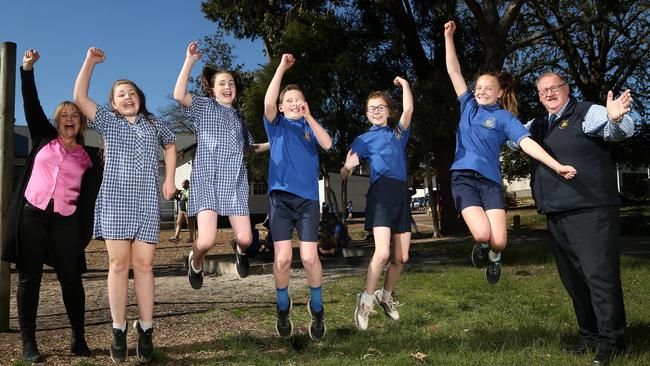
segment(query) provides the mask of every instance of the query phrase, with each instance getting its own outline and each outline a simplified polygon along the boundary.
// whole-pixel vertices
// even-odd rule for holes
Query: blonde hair
[[[76,142],[81,145],[84,145],[85,141],[84,136],[85,129],[87,128],[87,120],[83,113],[82,113],[77,105],[71,101],[63,101],[55,109],[53,118],[56,124],[63,113],[64,108],[71,106],[74,108],[79,115],[80,119],[81,126],[79,131],[76,136]]]

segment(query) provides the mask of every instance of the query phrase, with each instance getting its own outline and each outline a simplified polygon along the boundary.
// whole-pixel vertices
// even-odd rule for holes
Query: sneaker
[[[358,329],[364,331],[368,328],[368,318],[372,311],[374,304],[374,302],[369,306],[362,302],[362,297],[363,293],[359,293],[357,296],[357,299],[355,311],[355,323]]]
[[[84,356],[86,357],[91,356],[91,352],[83,335],[76,336],[73,334],[71,342],[70,352],[77,356]]]
[[[177,236],[173,236],[168,239],[170,241],[179,241],[179,237]]]
[[[489,263],[487,267],[485,272],[487,281],[491,284],[495,284],[499,281],[501,273],[501,264],[500,260],[496,260],[498,261],[489,261]]]
[[[324,308],[319,312],[312,312],[311,305],[311,300],[309,300],[307,306],[311,319],[309,331],[310,338],[314,341],[319,342],[323,339],[326,333],[326,327],[324,321]]]
[[[203,273],[202,268],[199,272],[195,272],[192,267],[193,255],[193,251],[190,251],[188,255],[188,260],[187,264],[188,268],[188,278],[192,288],[195,289],[199,289],[202,287],[203,281]]]
[[[290,314],[292,307],[292,302],[289,297],[289,307],[286,311],[282,311],[276,308],[277,310],[276,330],[278,335],[283,338],[287,338],[291,337],[293,330],[293,326],[292,322],[290,318]]]
[[[110,348],[110,354],[111,358],[114,363],[120,363],[126,361],[128,353],[127,342],[127,330],[122,331],[121,329],[116,328],[112,328],[113,335]]]
[[[471,260],[474,267],[480,268],[484,267],[488,261],[489,249],[490,251],[488,244],[484,243],[476,243],[473,248],[471,254]]]
[[[235,259],[236,269],[238,274],[240,278],[244,278],[248,276],[249,270],[249,262],[247,256],[244,254],[240,254],[238,250],[238,246],[235,239],[231,244],[235,255]]]
[[[396,308],[398,304],[393,302],[392,296],[386,301],[383,300],[383,289],[379,289],[374,292],[374,299],[376,304],[382,307],[385,313],[391,320],[395,321],[399,321],[399,313]]]
[[[29,363],[38,363],[43,361],[43,358],[38,349],[36,341],[23,341],[23,345],[22,350],[23,360]]]
[[[152,342],[152,336],[153,328],[149,328],[149,329],[145,331],[139,326],[139,321],[135,320],[133,325],[135,330],[137,341],[136,353],[141,363],[150,363],[153,357],[154,349]]]

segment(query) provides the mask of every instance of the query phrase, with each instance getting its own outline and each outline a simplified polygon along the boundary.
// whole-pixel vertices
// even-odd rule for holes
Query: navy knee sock
[[[276,288],[277,308],[282,311],[288,310],[289,306],[289,300],[288,287],[284,287],[286,288]]]
[[[310,287],[310,295],[311,299],[310,304],[311,310],[314,312],[319,312],[323,309],[322,292],[322,286],[318,286],[320,287]]]

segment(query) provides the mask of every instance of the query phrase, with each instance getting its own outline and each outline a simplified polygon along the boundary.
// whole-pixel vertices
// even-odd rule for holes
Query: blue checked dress
[[[159,204],[160,198],[159,171],[158,166],[160,146],[175,143],[175,135],[158,119],[148,120],[141,115],[137,116],[136,123],[132,124],[124,118],[98,105],[95,120],[89,122],[89,126],[95,129],[103,137],[105,145],[105,166],[102,184],[96,201],[93,237],[116,240],[138,240],[150,243],[158,243],[160,238],[160,213]]]
[[[249,187],[246,167],[243,158],[243,150],[246,145],[253,144],[253,139],[244,124],[242,116],[237,112],[235,108],[222,106],[213,98],[193,96],[191,107],[183,108],[183,112],[193,121],[197,137],[197,149],[192,168],[190,179],[192,192],[189,196],[188,205],[188,216],[196,216],[200,211],[207,210],[215,211],[222,216],[249,216],[248,199]]]

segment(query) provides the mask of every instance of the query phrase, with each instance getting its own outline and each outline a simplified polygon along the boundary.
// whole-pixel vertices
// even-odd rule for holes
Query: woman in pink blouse
[[[84,338],[85,297],[81,274],[87,270],[84,251],[92,232],[94,202],[101,182],[101,162],[99,148],[84,146],[83,133],[87,122],[74,103],[66,101],[58,105],[54,114],[55,127],[49,122],[39,101],[34,80],[33,64],[39,59],[38,51],[30,50],[24,54],[21,76],[25,115],[33,145],[25,167],[25,172],[20,184],[16,189],[9,213],[3,244],[2,260],[15,263],[18,274],[17,303],[23,350],[23,358],[29,362],[40,362],[42,358],[37,346],[35,334],[39,293],[44,263],[54,267],[61,287],[63,299],[72,330],[70,353],[87,357],[91,353]]]

